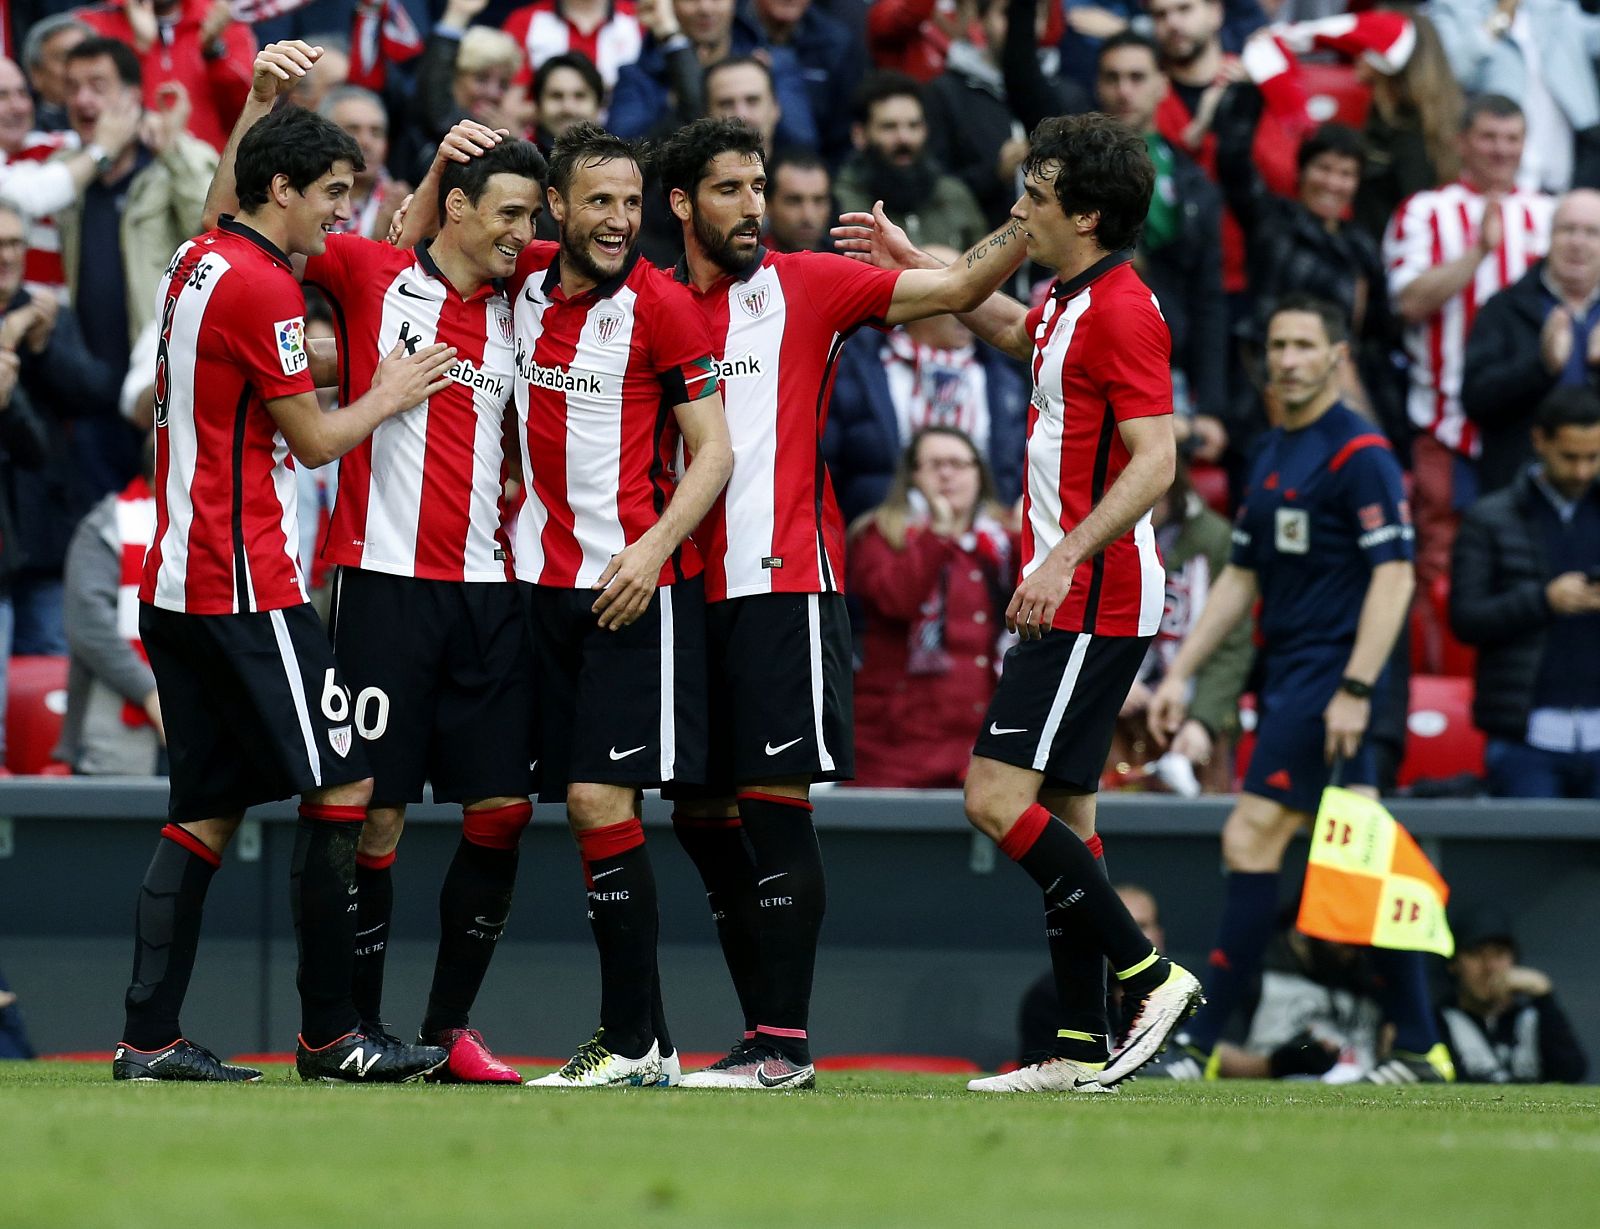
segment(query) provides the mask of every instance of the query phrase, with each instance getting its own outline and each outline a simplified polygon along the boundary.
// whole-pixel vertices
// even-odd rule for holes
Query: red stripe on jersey
[[[474,487],[474,437],[463,431],[429,431],[426,439],[420,505],[428,514],[427,534],[418,533],[415,568],[420,575],[459,568],[467,548],[472,505],[460,496]],[[458,348],[457,362],[468,361],[478,368],[484,361],[485,339],[483,312],[447,294],[440,317],[437,335]],[[472,387],[456,383],[430,398],[430,415],[452,409],[468,422],[476,419]],[[490,532],[498,533],[498,517]],[[498,492],[492,506],[498,511]],[[491,476],[498,478],[498,467]]]
[[[1377,447],[1393,451],[1387,438],[1379,434],[1364,434],[1351,439],[1338,451],[1329,463],[1329,472],[1338,472],[1353,454],[1366,448]]]
[[[544,561],[541,577],[561,577],[572,583],[582,569],[582,551],[576,536],[576,518],[568,495],[571,479],[568,471],[566,398],[554,397],[548,406],[540,404],[545,413],[536,417],[530,406],[525,460],[529,493],[536,496],[547,517],[539,542]],[[579,334],[575,331],[566,337],[544,333],[537,350],[542,365],[570,368],[576,353]],[[614,475],[594,475],[600,482],[616,483]],[[553,583],[542,579],[537,583]]]

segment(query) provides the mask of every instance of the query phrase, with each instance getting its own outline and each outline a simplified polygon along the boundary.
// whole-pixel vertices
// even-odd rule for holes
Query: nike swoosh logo
[[[614,747],[609,750],[609,758],[613,761],[617,761],[621,760],[646,749],[646,745],[641,745],[625,751],[620,752]]]
[[[785,876],[788,872],[781,872],[758,880],[758,886],[764,885],[766,883]]]
[[[774,756],[804,740],[803,736],[791,740],[775,747],[769,742],[765,746],[765,754],[768,756]]]
[[[498,921],[492,921],[479,916],[474,916],[474,922],[479,925],[489,928],[496,928],[504,926],[509,919],[509,913],[507,917],[503,918]]]
[[[593,875],[591,879],[596,880],[619,872],[626,868],[620,867],[616,867],[609,870]]]
[[[764,1087],[771,1088],[781,1087],[795,1082],[803,1076],[805,1070],[801,1069],[789,1072],[776,1079],[770,1078],[766,1075],[764,1068],[758,1068],[757,1073],[758,1082]]]
[[[533,293],[532,287],[525,288],[524,297],[528,302],[536,304],[537,302]]]
[[[999,727],[997,723],[992,722],[988,731],[990,735],[998,736],[1016,733],[1027,732],[1027,727],[1011,728],[1007,728]]]
[[[402,283],[399,287],[399,291],[402,296],[428,302],[435,301],[429,296],[423,295],[408,288],[406,284]]]

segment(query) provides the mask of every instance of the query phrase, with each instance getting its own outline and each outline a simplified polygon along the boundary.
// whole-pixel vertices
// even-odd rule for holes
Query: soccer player
[[[463,804],[463,834],[440,891],[440,947],[419,1040],[448,1049],[451,1060],[436,1078],[459,1082],[521,1084],[519,1073],[495,1058],[468,1016],[510,912],[521,835],[530,820],[531,663],[524,612],[504,531],[505,423],[513,379],[511,308],[497,280],[512,274],[540,206],[545,160],[529,142],[507,142],[470,120],[451,132],[444,148],[476,138],[485,154],[462,163],[440,153],[439,235],[411,251],[346,233],[329,236],[322,252],[297,263],[336,308],[344,401],[367,390],[382,356],[397,344],[411,350],[441,341],[457,351],[447,387],[403,417],[386,421],[344,458],[324,556],[342,567],[335,583],[331,628],[340,668],[350,688],[349,715],[374,771],[373,796],[357,850],[358,915],[355,1002],[367,1027],[382,1034],[382,976],[393,902],[392,869],[408,803],[420,801],[427,780],[437,801]],[[301,41],[264,48],[237,131],[245,132],[295,87],[321,52]],[[232,166],[225,157],[213,184],[213,207],[223,208],[232,191]]]
[[[1154,950],[1106,879],[1094,828],[1095,794],[1119,710],[1162,615],[1164,579],[1149,515],[1175,472],[1169,334],[1154,297],[1132,269],[1132,254],[1153,190],[1154,172],[1142,139],[1109,117],[1093,114],[1044,120],[1033,133],[1024,167],[1024,192],[1012,210],[1031,258],[1058,273],[1048,296],[1032,311],[999,294],[965,318],[980,336],[1031,366],[1034,388],[1028,427],[1021,580],[1006,609],[1007,626],[1018,634],[977,740],[965,787],[968,819],[1034,878],[1044,892],[1047,934],[1063,1016],[1054,1056],[1014,1072],[969,1083],[973,1091],[1107,1091],[1152,1058],[1200,1000],[1198,979]],[[876,210],[844,215],[834,233],[845,249],[881,264],[934,265]],[[1132,1023],[1110,1056],[1103,973],[1107,959],[1122,987]]]
[[[1219,1036],[1239,998],[1257,974],[1275,922],[1282,857],[1293,835],[1312,820],[1336,760],[1343,760],[1342,784],[1376,796],[1374,755],[1365,740],[1374,692],[1382,688],[1384,667],[1405,619],[1414,589],[1412,528],[1398,464],[1384,435],[1339,400],[1339,374],[1347,352],[1347,323],[1338,308],[1305,295],[1281,300],[1268,324],[1266,355],[1270,385],[1284,409],[1284,423],[1264,437],[1236,524],[1231,562],[1216,581],[1200,618],[1151,700],[1147,721],[1159,741],[1174,734],[1185,716],[1189,679],[1259,599],[1263,665],[1258,739],[1243,788],[1221,834],[1228,876],[1221,930],[1207,983],[1209,1002],[1178,1039],[1183,1052],[1170,1058],[1164,1070],[1175,1078],[1216,1077]],[[1372,1074],[1383,1082],[1439,1081],[1454,1078],[1447,1049],[1438,1041],[1421,954],[1372,950],[1386,988],[1384,1007],[1396,1030],[1393,1056]]]
[[[683,232],[686,254],[674,276],[688,285],[710,328],[734,452],[733,476],[696,537],[706,563],[710,749],[707,785],[672,787],[675,831],[702,877],[744,1018],[744,1035],[724,1059],[683,1079],[684,1087],[789,1088],[814,1084],[807,1020],[825,898],[823,867],[809,805],[809,785],[853,775],[852,644],[843,594],[844,525],[819,451],[838,346],[849,332],[868,322],[891,324],[978,306],[1016,268],[1023,250],[1011,223],[949,268],[890,272],[833,254],[772,252],[761,246],[766,180],[762,135],[738,120],[702,119],[685,126],[655,150],[656,170]]]
[[[517,575],[532,586],[532,625],[539,694],[541,799],[565,799],[588,881],[589,916],[601,959],[601,1028],[560,1070],[530,1083],[566,1087],[677,1082],[679,1069],[661,1011],[656,961],[657,895],[639,818],[640,789],[704,776],[706,751],[704,609],[701,557],[688,534],[705,518],[733,464],[709,332],[687,291],[637,254],[643,187],[635,146],[588,123],[567,129],[553,146],[546,199],[561,240],[526,246],[506,287],[514,306],[518,432],[528,500],[517,521],[513,550]],[[429,174],[414,200],[404,233],[424,233],[432,226]],[[680,439],[689,462],[677,473]]]
[[[364,1033],[351,998],[356,845],[372,784],[365,754],[351,727],[350,700],[298,568],[295,485],[290,457],[316,467],[347,453],[384,421],[446,388],[455,351],[442,345],[393,350],[379,366],[369,393],[343,408],[324,414],[315,395],[304,331],[304,298],[290,268],[291,255],[321,252],[329,226],[349,212],[348,193],[362,157],[350,137],[314,113],[290,107],[254,126],[237,147],[239,214],[177,249],[161,282],[155,398],[157,522],[142,581],[140,634],[158,683],[171,760],[169,822],[145,877],[138,906],[136,951],[125,1029],[113,1062],[114,1079],[252,1081],[261,1073],[225,1064],[183,1037],[178,1015],[195,958],[204,898],[213,873],[247,806],[299,793],[302,799],[291,874],[302,1014],[296,1064],[302,1078],[381,1082],[414,1080],[445,1062],[445,1051]]]

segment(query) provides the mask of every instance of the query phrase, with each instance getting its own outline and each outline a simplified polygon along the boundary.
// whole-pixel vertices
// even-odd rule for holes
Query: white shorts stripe
[[[282,610],[272,610],[269,615],[295,707],[313,779],[318,788],[322,783],[321,762],[301,677],[297,658]]]
[[[834,772],[835,763],[825,743],[823,689],[824,683],[821,640],[819,595],[810,593],[807,597],[808,642],[812,708],[819,769],[824,772]]]
[[[1038,771],[1046,771],[1054,740],[1076,687],[1087,650],[1093,638],[1092,633],[1080,632],[1077,637],[1042,732],[1033,763],[1033,768]]]
[[[675,738],[675,709],[676,697],[675,674],[675,654],[672,591],[671,586],[658,588],[660,627],[660,780],[668,781],[674,780],[676,751]]]

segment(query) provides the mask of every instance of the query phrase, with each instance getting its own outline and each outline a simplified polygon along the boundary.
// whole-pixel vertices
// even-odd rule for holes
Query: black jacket
[[[1449,617],[1455,636],[1479,649],[1473,710],[1474,723],[1490,736],[1519,741],[1525,737],[1549,626],[1557,617],[1548,604],[1544,588],[1552,577],[1533,501],[1544,498],[1526,470],[1508,487],[1483,498],[1464,515],[1453,549]],[[1592,484],[1583,499],[1600,502],[1600,484]]]
[[[1480,489],[1486,493],[1509,486],[1532,458],[1531,426],[1538,403],[1557,386],[1558,376],[1550,373],[1541,356],[1540,335],[1545,319],[1556,302],[1541,280],[1546,261],[1541,260],[1513,284],[1489,298],[1478,311],[1466,346],[1462,385],[1462,402],[1465,415],[1480,427],[1483,448],[1479,463]],[[1595,373],[1590,369],[1590,385],[1596,384]]]

